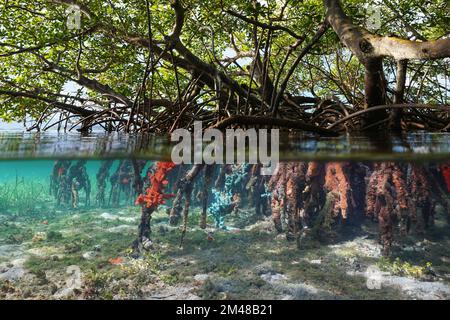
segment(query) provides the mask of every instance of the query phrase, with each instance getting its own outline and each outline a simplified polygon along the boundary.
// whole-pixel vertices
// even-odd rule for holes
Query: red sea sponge
[[[156,209],[160,204],[165,204],[165,200],[171,198],[175,196],[174,194],[164,194],[163,190],[168,183],[166,176],[170,170],[172,170],[176,165],[172,162],[158,162],[156,165],[156,171],[153,175],[149,174],[150,186],[146,189],[145,193],[138,196],[135,203],[137,205],[144,205],[148,208]]]
[[[116,257],[118,258],[112,258],[108,260],[112,265],[119,265],[123,263],[124,262],[122,258],[120,257]]]
[[[450,165],[442,165],[441,167],[441,171],[447,186],[449,193],[450,191]]]

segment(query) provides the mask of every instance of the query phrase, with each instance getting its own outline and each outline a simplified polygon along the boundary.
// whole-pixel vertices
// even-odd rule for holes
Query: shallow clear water
[[[450,299],[450,186],[446,177],[450,148],[447,135],[436,134],[411,134],[403,141],[394,139],[383,149],[364,138],[317,139],[301,136],[282,139],[281,159],[296,159],[282,164],[286,175],[267,177],[255,176],[250,165],[234,168],[226,172],[221,183],[219,165],[207,173],[201,172],[193,184],[186,234],[182,236],[183,219],[171,226],[168,216],[174,197],[152,212],[150,246],[137,256],[133,253],[133,243],[137,239],[142,207],[134,203],[138,198],[132,161],[138,161],[145,191],[150,186],[147,172],[159,159],[167,159],[171,149],[167,137],[118,135],[73,135],[0,133],[0,279],[0,299],[220,299],[235,298],[242,299],[359,299]],[[177,184],[187,168],[174,167],[166,177],[165,194],[177,193]],[[201,228],[204,190],[208,194],[206,228]],[[321,160],[317,175],[312,174],[312,159]],[[368,215],[369,201],[375,201],[375,214]],[[386,241],[392,241],[389,254],[383,257]],[[289,196],[294,184],[295,204]],[[392,223],[381,224],[387,214]],[[403,179],[405,191],[398,184],[399,179]],[[367,196],[371,187],[376,197]],[[379,183],[374,173],[380,172]],[[385,160],[400,160],[390,164]],[[406,210],[398,209],[406,203]]]

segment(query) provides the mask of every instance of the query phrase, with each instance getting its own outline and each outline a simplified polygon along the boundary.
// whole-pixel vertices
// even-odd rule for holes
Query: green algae
[[[32,288],[40,288],[43,295],[50,299],[54,290],[42,291],[53,286],[54,280],[48,278],[49,271],[64,276],[68,266],[77,265],[83,273],[83,287],[72,296],[94,299],[141,298],[147,295],[146,290],[157,290],[161,288],[194,287],[193,292],[203,299],[249,299],[256,295],[262,299],[277,299],[291,294],[290,287],[303,286],[313,287],[319,291],[311,297],[341,299],[406,299],[405,295],[396,288],[384,287],[380,290],[368,290],[364,276],[348,274],[350,259],[356,260],[363,270],[368,265],[376,264],[379,258],[370,257],[356,247],[340,247],[339,252],[317,239],[312,239],[310,245],[298,248],[296,244],[287,242],[284,235],[277,235],[270,221],[256,216],[251,212],[227,217],[228,224],[235,226],[249,226],[235,231],[214,230],[214,241],[207,241],[207,231],[198,228],[200,210],[192,210],[189,220],[187,233],[183,245],[179,247],[181,234],[180,228],[168,226],[168,217],[164,207],[153,215],[152,237],[155,243],[155,250],[136,260],[129,258],[131,245],[137,233],[136,222],[122,221],[118,217],[132,218],[139,215],[138,207],[128,209],[86,209],[63,213],[49,218],[47,226],[39,220],[21,217],[14,224],[19,231],[27,235],[21,245],[28,250],[32,249],[49,254],[41,256],[31,253],[23,266],[38,279],[34,284],[18,282],[14,284],[16,292],[30,291],[30,298],[34,297]],[[287,279],[274,285],[262,279],[265,274],[280,274]],[[438,243],[424,256],[448,254],[447,247]],[[45,232],[47,239],[37,242],[31,242],[32,235],[38,232]],[[125,232],[109,232],[110,228],[125,225],[131,228]],[[115,265],[109,261],[118,257],[123,257],[123,264]],[[200,274],[208,275],[207,280],[199,282],[193,279]],[[105,219],[100,216],[106,211],[118,219]],[[90,259],[83,258],[83,253],[96,251]],[[4,238],[10,228],[0,229],[0,237]],[[435,265],[442,268],[439,272],[447,272],[442,262]],[[447,226],[437,219],[438,228]],[[338,243],[352,238],[343,236]],[[9,291],[9,285],[3,284]]]

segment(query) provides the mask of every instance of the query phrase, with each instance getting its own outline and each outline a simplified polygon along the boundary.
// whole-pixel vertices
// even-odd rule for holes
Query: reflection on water
[[[344,136],[337,138],[319,138],[309,135],[280,135],[280,159],[321,160],[349,159],[354,160],[405,160],[409,161],[422,160],[445,160],[450,158],[450,140],[448,134],[440,133],[411,133],[401,138],[393,136],[387,137],[381,136],[370,139],[364,136]],[[37,133],[16,133],[0,131],[0,158],[6,159],[29,158],[48,158],[61,157],[65,158],[94,157],[106,157],[110,158],[131,156],[155,159],[169,159],[172,147],[169,136],[143,135],[131,135],[120,133],[96,133],[84,135],[79,134]]]
[[[141,135],[134,135],[114,133],[107,133],[79,134],[73,133],[63,134],[46,132],[46,133],[21,133],[0,132],[0,159],[43,158],[77,158],[120,157],[136,155],[143,156],[153,159],[161,159],[170,157],[171,148],[169,136]]]

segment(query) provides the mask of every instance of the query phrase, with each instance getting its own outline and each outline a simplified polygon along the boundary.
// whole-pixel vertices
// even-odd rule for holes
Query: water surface
[[[170,136],[166,135],[107,133],[98,133],[86,134],[70,133],[64,134],[48,132],[42,133],[0,132],[0,159],[45,158],[43,159],[62,158],[74,159],[81,158],[113,158],[136,157],[147,158],[157,160],[168,160],[175,144],[170,142]],[[280,135],[280,160],[323,160],[388,161],[393,160],[416,161],[423,161],[430,160],[437,161],[450,159],[450,143],[449,134],[441,133],[426,133],[416,132],[400,137],[383,137],[369,138],[365,136],[343,136],[336,138],[320,138],[310,135]]]

